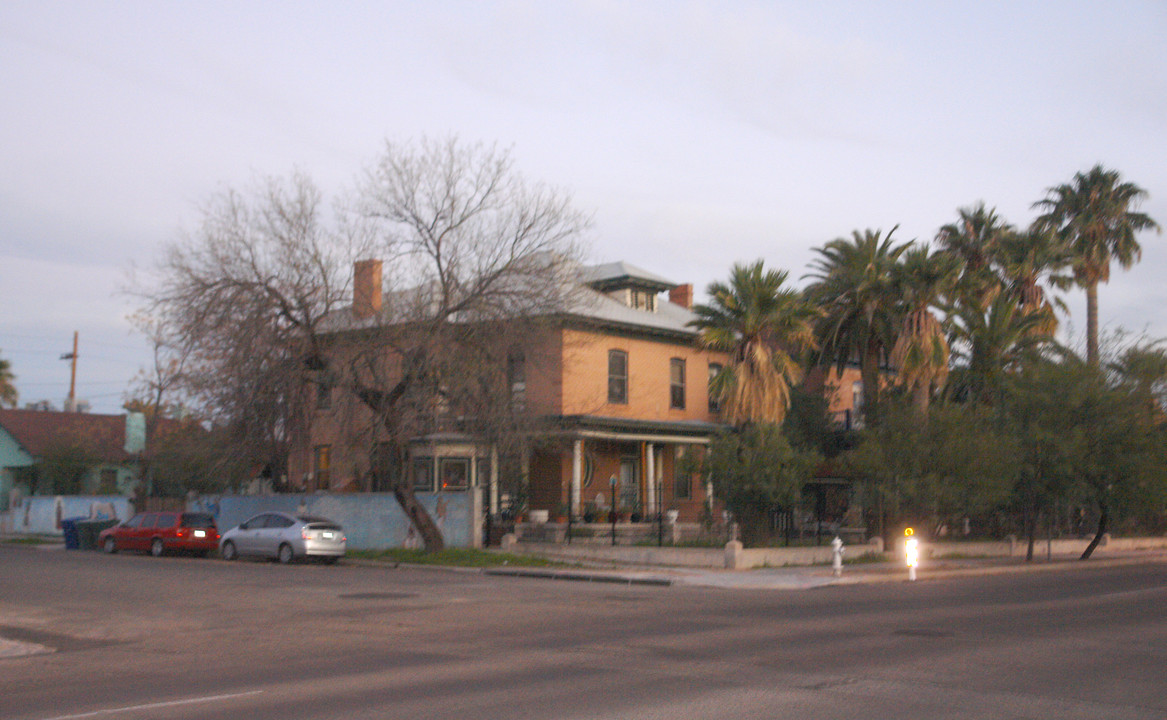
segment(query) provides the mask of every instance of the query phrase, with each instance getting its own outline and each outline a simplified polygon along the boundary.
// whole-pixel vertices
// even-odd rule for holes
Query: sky
[[[1157,0],[965,2],[616,2],[611,0],[419,2],[176,2],[4,0],[0,13],[0,356],[11,361],[21,404],[46,399],[60,407],[68,392],[72,336],[78,331],[77,395],[96,412],[118,412],[133,378],[152,356],[126,318],[138,305],[126,292],[132,268],[153,266],[165,244],[196,224],[201,203],[226,188],[249,188],[258,178],[306,171],[329,196],[343,192],[389,141],[450,137],[508,147],[524,177],[565,190],[595,221],[586,239],[594,262],[626,261],[677,283],[694,283],[700,301],[709,282],[727,277],[732,264],[762,259],[802,286],[816,247],[858,229],[896,229],[896,239],[928,241],[964,207],[982,200],[1014,225],[1028,225],[1047,189],[1100,162],[1150,192],[1140,210],[1167,225],[1167,3]],[[1142,261],[1099,290],[1102,327],[1167,337],[1167,236],[1145,233]],[[1072,291],[1063,328],[1079,337],[1085,328],[1084,293]]]

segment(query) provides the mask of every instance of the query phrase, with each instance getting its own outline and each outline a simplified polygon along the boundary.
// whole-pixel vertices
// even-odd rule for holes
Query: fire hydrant
[[[909,573],[909,581],[916,581],[916,568],[918,564],[919,556],[918,538],[913,537],[915,531],[911,528],[907,528],[905,531],[906,540],[905,545],[905,558]]]
[[[832,554],[832,564],[834,576],[839,577],[842,572],[842,559],[844,551],[844,544],[840,537],[836,536],[831,542]]]

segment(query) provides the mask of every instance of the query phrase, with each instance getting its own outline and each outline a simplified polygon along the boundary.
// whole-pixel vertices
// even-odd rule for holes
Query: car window
[[[312,522],[307,525],[308,529],[327,530],[342,530],[342,527],[338,524],[330,521],[322,520],[320,521]]]
[[[177,525],[178,517],[176,514],[164,513],[158,515],[155,527],[160,528],[172,528]]]
[[[125,522],[123,525],[128,528],[136,528],[140,526],[145,516],[141,514],[137,514]]]
[[[181,517],[181,526],[192,528],[215,528],[215,523],[213,516],[207,513],[184,513]]]
[[[298,515],[297,518],[302,522],[306,523],[333,522],[327,518],[321,516],[309,515]]]
[[[257,517],[253,525],[252,529],[262,529],[275,527],[274,522],[277,517],[269,513],[265,513]]]
[[[140,527],[145,528],[149,528],[154,527],[157,518],[157,514],[153,513],[147,513],[142,516],[143,518],[140,524]]]
[[[294,520],[287,517],[276,515],[271,516],[272,520],[268,527],[280,529],[289,527],[294,524]]]

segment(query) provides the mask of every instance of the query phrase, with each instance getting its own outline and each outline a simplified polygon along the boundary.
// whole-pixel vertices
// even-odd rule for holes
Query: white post
[[[844,551],[844,547],[843,542],[840,537],[836,536],[831,542],[832,552],[832,564],[834,576],[839,577],[842,573],[842,559]]]
[[[655,458],[654,447],[653,443],[646,443],[646,450],[645,454],[646,462],[646,487],[645,518],[650,517],[656,508]]]
[[[580,507],[583,457],[583,443],[582,439],[578,439],[573,442],[572,471],[570,494],[570,505],[569,512],[573,517],[579,514]]]
[[[491,472],[489,487],[489,506],[491,515],[497,515],[499,511],[499,500],[498,483],[499,461],[497,447],[492,446],[490,457],[490,474]]]

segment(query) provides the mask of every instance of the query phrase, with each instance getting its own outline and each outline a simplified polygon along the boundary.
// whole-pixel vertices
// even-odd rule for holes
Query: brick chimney
[[[365,319],[380,313],[382,306],[382,262],[378,260],[363,260],[354,263],[353,303],[352,310],[354,317],[358,319]]]
[[[679,305],[687,309],[692,309],[693,305],[693,285],[686,283],[673,288],[669,292],[669,301],[677,305]]]

